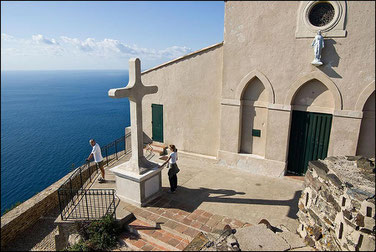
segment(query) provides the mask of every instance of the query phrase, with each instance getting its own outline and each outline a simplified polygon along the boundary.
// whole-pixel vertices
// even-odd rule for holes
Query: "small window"
[[[312,25],[317,27],[321,27],[326,25],[330,23],[333,19],[335,14],[334,7],[329,3],[325,2],[323,3],[318,3],[312,7],[311,11],[309,13],[309,20]]]

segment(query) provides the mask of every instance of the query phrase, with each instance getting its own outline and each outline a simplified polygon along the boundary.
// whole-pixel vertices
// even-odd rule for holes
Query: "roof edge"
[[[187,54],[172,60],[162,64],[154,67],[150,69],[144,71],[140,74],[145,74],[158,69],[176,62],[184,59],[195,55],[211,49],[217,47],[221,46],[223,45],[223,41],[219,43],[217,43],[215,44],[201,49],[196,51],[189,54]]]

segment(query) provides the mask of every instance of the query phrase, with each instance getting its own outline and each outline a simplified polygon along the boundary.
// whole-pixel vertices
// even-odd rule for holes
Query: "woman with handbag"
[[[169,167],[168,173],[170,185],[170,189],[169,191],[170,193],[174,193],[176,191],[177,187],[177,175],[176,175],[180,170],[177,165],[176,162],[178,159],[177,154],[177,150],[175,146],[176,145],[169,145],[169,150],[170,148],[171,153],[169,156],[169,158],[159,167],[162,167],[168,163],[169,163],[168,167]]]

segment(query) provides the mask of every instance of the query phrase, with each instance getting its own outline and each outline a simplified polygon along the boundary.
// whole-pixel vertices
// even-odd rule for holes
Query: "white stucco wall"
[[[159,89],[157,94],[146,96],[143,101],[143,123],[144,131],[150,138],[152,137],[151,110],[151,104],[163,104],[164,138],[165,144],[175,144],[179,150],[213,156],[215,156],[219,147],[220,111],[220,96],[222,80],[222,44],[217,45],[179,60],[143,73],[142,78],[144,85],[157,85]]]
[[[346,36],[333,37],[324,35],[325,45],[322,55],[323,66],[317,67],[311,64],[315,54],[311,45],[315,32],[311,38],[296,37],[296,33],[301,2],[269,1],[228,1],[225,5],[225,24],[223,55],[223,79],[222,98],[233,104],[237,103],[239,87],[246,76],[255,71],[262,73],[271,85],[274,92],[275,103],[267,118],[267,133],[265,159],[276,160],[285,162],[287,158],[290,120],[289,112],[294,109],[333,114],[333,120],[328,155],[355,155],[356,151],[362,113],[355,106],[362,90],[375,80],[375,2],[369,2],[341,1],[346,19],[344,28],[347,32]],[[222,122],[220,150],[236,153],[240,142],[239,132],[237,124],[241,121],[237,115],[237,111],[230,116],[226,111],[235,110],[236,105],[221,105],[222,115],[221,120],[225,122],[232,120],[231,125]],[[316,78],[326,85],[329,90],[320,86]],[[235,158],[243,158],[240,154]]]
[[[328,155],[356,155],[359,133],[364,140],[374,125],[367,118],[374,117],[374,109],[364,113],[363,108],[366,101],[374,89],[375,71],[375,2],[339,1],[332,1],[336,6],[341,5],[343,18],[338,22],[339,26],[324,34],[325,46],[322,53],[323,66],[317,67],[310,64],[314,57],[314,52],[311,46],[315,31],[310,38],[308,29],[302,29],[300,20],[302,8],[308,2],[286,1],[226,1],[225,5],[224,44],[195,53],[144,72],[142,78],[145,85],[156,85],[160,88],[157,94],[148,96],[143,100],[144,132],[151,137],[151,103],[163,104],[164,114],[164,142],[168,144],[174,143],[179,150],[215,156],[230,166],[236,166],[254,173],[275,176],[284,175],[287,160],[292,109],[333,114],[333,119],[328,151]],[[261,138],[256,138],[250,135],[252,128],[262,129]],[[242,121],[243,116],[251,118],[254,124]],[[370,148],[363,142],[359,149]],[[361,124],[364,114],[366,123]],[[246,127],[248,131],[242,131]]]
[[[318,68],[310,64],[314,56],[313,50],[311,46],[312,38],[296,38],[295,33],[300,2],[296,1],[228,1],[225,5],[225,17],[223,79],[222,98],[234,98],[236,87],[244,76],[251,71],[257,69],[267,77],[273,86],[275,94],[276,103],[283,104],[286,96],[286,91],[296,80],[314,71],[322,72],[336,84],[342,95],[344,110],[353,110],[360,91],[375,79],[375,2],[369,2],[351,1],[347,2],[347,13],[346,24],[347,36],[343,38],[325,38],[325,46],[323,50],[322,59],[324,66]]]

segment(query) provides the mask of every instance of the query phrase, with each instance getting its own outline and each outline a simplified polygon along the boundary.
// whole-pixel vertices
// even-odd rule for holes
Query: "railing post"
[[[84,190],[84,195],[86,203],[86,208],[88,217],[88,221],[90,218],[89,213],[89,209],[87,199],[87,190]]]
[[[72,187],[72,182],[71,178],[69,178],[70,182],[70,190],[71,200],[73,200]]]
[[[59,206],[61,214],[61,219],[64,220],[63,217],[61,202],[60,194],[60,190],[57,191],[58,193]]]
[[[116,219],[116,208],[114,190],[112,190],[113,200],[114,213],[113,216],[114,214],[114,219]]]
[[[117,140],[115,140],[115,155],[117,160],[118,160],[117,151]]]
[[[106,145],[106,155],[107,167],[108,165],[108,147]]]
[[[81,167],[79,167],[80,175],[81,188],[80,186],[81,189],[83,186],[82,173]]]
[[[89,178],[91,183],[92,181],[91,175],[92,176],[90,164],[89,166],[88,162],[86,162],[88,168],[87,168],[89,172]]]

